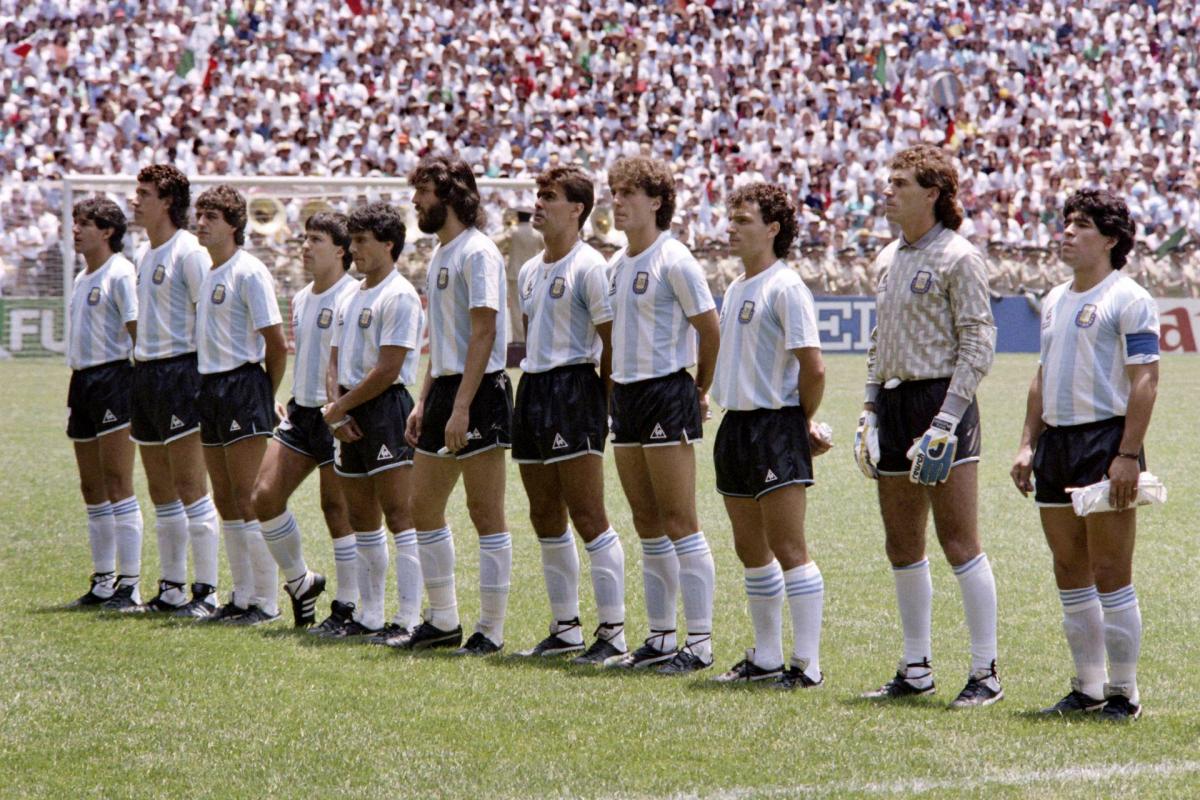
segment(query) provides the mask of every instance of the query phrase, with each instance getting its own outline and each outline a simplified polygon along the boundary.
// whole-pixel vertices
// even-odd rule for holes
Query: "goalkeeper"
[[[865,402],[855,442],[855,458],[863,473],[876,480],[885,533],[886,554],[892,566],[903,633],[903,657],[894,678],[864,697],[890,699],[932,694],[935,690],[931,659],[932,582],[925,547],[927,519],[931,508],[938,539],[960,585],[970,637],[971,664],[967,684],[950,705],[955,708],[986,706],[1004,697],[996,672],[996,591],[990,564],[982,551],[977,528],[977,471],[980,448],[980,421],[974,394],[993,359],[995,335],[983,257],[957,230],[962,221],[956,169],[945,152],[928,144],[899,151],[890,164],[890,179],[885,190],[887,219],[902,233],[876,256],[877,318],[869,352]]]

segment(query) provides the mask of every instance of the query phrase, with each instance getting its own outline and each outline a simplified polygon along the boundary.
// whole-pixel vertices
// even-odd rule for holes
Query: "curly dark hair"
[[[197,211],[204,210],[215,210],[219,212],[226,223],[233,227],[235,243],[239,246],[244,244],[248,212],[246,200],[241,193],[231,186],[227,185],[219,185],[206,190],[198,196],[195,205]]]
[[[1084,188],[1077,191],[1068,198],[1063,209],[1063,219],[1068,221],[1072,214],[1081,213],[1087,216],[1103,236],[1116,239],[1116,243],[1109,252],[1112,268],[1119,271],[1127,262],[1127,258],[1134,246],[1136,235],[1136,228],[1129,209],[1124,201],[1108,190],[1092,188]]]
[[[148,183],[154,185],[159,198],[169,202],[169,218],[176,229],[183,229],[187,227],[187,218],[190,201],[190,183],[187,177],[178,169],[172,165],[162,164],[154,164],[141,169],[137,176],[137,183]]]
[[[350,240],[348,228],[348,219],[345,214],[329,211],[321,211],[311,215],[305,222],[305,232],[322,232],[329,236],[334,245],[343,249],[343,267],[347,272],[353,263],[350,251]]]
[[[73,220],[90,220],[97,228],[111,231],[108,240],[109,247],[115,254],[122,251],[123,237],[127,229],[127,221],[124,213],[114,201],[102,195],[94,195],[75,204],[73,208]]]
[[[957,199],[958,183],[957,171],[949,155],[940,147],[930,144],[918,144],[898,152],[892,159],[889,166],[894,170],[913,168],[919,186],[926,188],[938,188],[939,194],[934,206],[935,218],[945,227],[951,230],[957,230],[963,222],[963,214]]]
[[[355,208],[348,217],[347,230],[349,234],[369,232],[380,242],[389,242],[391,246],[391,255],[394,261],[402,252],[406,236],[406,227],[400,213],[395,207],[383,202],[375,202]]]
[[[660,199],[661,203],[655,218],[656,227],[661,231],[669,228],[674,217],[675,203],[675,191],[674,180],[666,163],[640,156],[617,159],[609,173],[609,185],[611,190],[623,184],[642,189],[648,197]]]
[[[570,202],[583,204],[584,208],[579,217],[578,222],[579,230],[583,227],[594,205],[594,188],[592,180],[582,169],[572,166],[557,166],[546,171],[537,176],[536,183],[539,190],[556,185],[561,187],[566,199]]]
[[[773,241],[773,252],[779,258],[784,258],[788,253],[799,231],[797,206],[785,189],[777,184],[760,183],[746,185],[736,190],[729,198],[728,207],[733,208],[740,205],[756,204],[764,224],[778,223],[780,227]]]
[[[437,198],[454,211],[460,222],[469,227],[479,227],[483,222],[480,196],[471,166],[461,159],[453,156],[432,155],[424,157],[408,176],[409,184],[414,187],[421,183],[432,182]]]

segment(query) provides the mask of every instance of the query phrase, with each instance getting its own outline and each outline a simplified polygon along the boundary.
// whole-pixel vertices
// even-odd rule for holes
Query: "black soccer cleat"
[[[192,599],[174,612],[173,616],[180,618],[205,620],[216,613],[218,602],[214,586],[206,583],[193,583],[191,587]]]
[[[956,698],[950,704],[950,708],[958,709],[988,706],[1003,699],[1004,694],[996,672],[994,659],[988,667],[976,670],[971,673],[965,686]]]
[[[608,625],[602,624],[596,628],[594,634],[596,638],[592,645],[582,654],[571,660],[572,664],[584,666],[603,666],[608,660],[615,660],[625,655],[627,651],[614,644],[613,640],[619,637],[623,632],[623,624],[617,623]]]
[[[138,589],[137,576],[130,576],[118,575],[116,579],[116,587],[112,596],[100,605],[103,610],[125,613],[136,612],[141,604]],[[132,581],[124,584],[123,581]]]
[[[675,631],[652,631],[650,636],[634,651],[607,659],[603,665],[608,668],[634,670],[639,669],[645,669],[669,661],[675,657],[677,650],[673,649],[667,650],[659,647],[664,641],[667,634],[671,634]],[[657,641],[658,645],[652,643]]]
[[[398,649],[413,650],[422,650],[440,648],[457,648],[462,640],[462,628],[460,624],[451,630],[443,630],[436,627],[427,621],[422,621],[412,633],[407,642]]]
[[[820,687],[824,685],[824,676],[821,672],[815,680],[807,675],[808,660],[804,659],[798,662],[794,660],[789,665],[772,684],[773,688],[781,690],[790,690]]]
[[[693,644],[710,641],[711,637],[707,636],[692,643],[685,644],[676,654],[673,658],[657,667],[656,672],[661,675],[681,675],[699,671],[712,666],[713,662],[711,655],[706,658],[691,648]]]
[[[496,644],[480,631],[476,631],[467,640],[463,646],[453,651],[454,656],[484,656],[496,654],[503,648],[503,644]]]
[[[908,664],[902,662],[893,679],[886,683],[878,689],[864,693],[860,696],[867,699],[899,699],[903,698],[930,695],[936,693],[936,688],[932,678],[932,669],[927,659],[920,662]],[[929,678],[929,685],[912,681]],[[913,671],[924,674],[913,675]]]
[[[581,634],[578,641],[573,641],[563,638],[563,634],[573,631],[578,635],[581,627],[580,619],[576,618],[572,620],[558,622],[551,626],[550,634],[532,648],[518,652],[516,655],[522,657],[549,657],[582,651],[584,647]]]
[[[309,629],[309,633],[317,636],[329,638],[338,638],[337,633],[341,628],[353,621],[353,617],[356,607],[354,603],[345,603],[335,600],[331,604],[330,615],[318,625]]]
[[[95,608],[101,606],[112,597],[115,591],[114,572],[94,573],[90,576],[90,586],[88,592],[68,604],[68,607],[77,608]],[[106,594],[97,593],[97,589],[108,592]]]
[[[158,583],[158,594],[148,602],[140,605],[135,609],[130,610],[142,613],[165,613],[172,614],[179,611],[189,603],[185,599],[178,603],[172,603],[166,600],[164,595],[169,592],[178,592],[180,596],[186,598],[183,583],[160,579]]]
[[[1067,716],[1079,714],[1089,714],[1101,711],[1105,705],[1105,700],[1091,697],[1080,690],[1080,685],[1077,678],[1073,678],[1071,682],[1071,691],[1054,705],[1040,710],[1040,714],[1048,716]]]
[[[281,616],[279,611],[270,612],[257,605],[252,605],[248,608],[246,613],[230,621],[231,624],[245,626],[256,626],[272,622],[278,620]]]
[[[322,574],[310,571],[311,581],[309,588],[299,595],[293,595],[290,589],[285,587],[291,602],[294,623],[294,627],[303,628],[315,624],[315,609],[317,598],[325,590],[326,580]]]
[[[369,637],[373,637],[381,632],[383,628],[369,628],[365,626],[360,622],[356,620],[351,620],[334,632],[326,635],[330,638],[341,639],[357,639],[361,641],[369,641]]]
[[[1142,713],[1142,705],[1134,704],[1128,695],[1128,690],[1124,687],[1109,684],[1105,686],[1105,704],[1098,717],[1103,721],[1117,723],[1131,722],[1138,719]]]
[[[242,607],[237,605],[232,601],[219,606],[209,615],[200,619],[205,623],[226,624],[240,624],[241,619],[250,613],[250,607]]]
[[[755,652],[751,649],[746,651],[746,657],[734,665],[730,670],[711,679],[717,683],[729,684],[738,683],[751,683],[776,679],[783,674],[783,664],[772,668],[762,667],[754,663],[752,659]]]
[[[368,638],[367,644],[394,647],[402,647],[405,641],[412,636],[412,632],[409,628],[394,622],[388,622],[379,632]]]

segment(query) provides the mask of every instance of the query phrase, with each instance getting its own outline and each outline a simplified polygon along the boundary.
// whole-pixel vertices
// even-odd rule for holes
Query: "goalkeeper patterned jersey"
[[[902,237],[886,246],[875,259],[875,270],[879,277],[876,301],[876,325],[872,332],[868,358],[867,401],[873,401],[880,386],[894,379],[904,381],[949,378],[950,382],[943,410],[961,417],[975,395],[976,389],[992,363],[995,345],[995,333],[983,256],[964,237],[938,223],[916,243],[908,243]]]

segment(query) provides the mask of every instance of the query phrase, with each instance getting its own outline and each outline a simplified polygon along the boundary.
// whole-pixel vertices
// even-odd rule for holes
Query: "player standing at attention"
[[[410,503],[413,453],[404,440],[406,422],[414,404],[406,386],[415,380],[423,319],[420,300],[413,286],[394,267],[404,245],[406,231],[398,210],[384,203],[375,203],[355,209],[349,217],[350,250],[363,281],[345,296],[337,312],[337,330],[330,354],[330,403],[324,408],[324,418],[336,438],[334,464],[348,504],[350,525],[357,545],[359,605],[355,619],[325,634],[335,638],[373,636],[374,643],[400,645],[408,638],[420,615],[421,573]],[[399,609],[394,621],[385,626],[384,615],[388,560],[384,521],[392,533],[396,548]]]
[[[818,687],[824,681],[818,660],[824,593],[822,573],[808,555],[804,529],[807,486],[813,482],[812,456],[830,448],[812,420],[824,392],[824,368],[812,297],[799,275],[783,261],[798,231],[797,210],[783,187],[759,183],[739,188],[729,199],[729,245],[742,262],[745,271],[728,286],[721,313],[721,344],[712,391],[713,400],[726,410],[713,448],[716,480],[732,525],[735,548],[742,563],[756,645],[741,662],[715,680],[728,683],[772,680],[777,687],[792,688]],[[785,671],[782,646],[782,611],[786,594],[793,622],[794,650]]]
[[[222,526],[234,588],[230,600],[207,619],[212,621],[254,625],[278,619],[278,569],[265,544],[253,504],[253,489],[276,419],[275,394],[286,370],[287,349],[272,276],[261,261],[242,249],[247,213],[245,198],[233,188],[223,185],[204,191],[196,201],[198,240],[209,252],[213,265],[204,277],[197,309],[197,340],[201,383],[198,401],[205,460]]]
[[[354,539],[343,494],[333,468],[334,440],[320,412],[327,400],[326,377],[336,309],[341,299],[356,289],[359,282],[347,274],[351,264],[350,244],[345,215],[320,211],[305,221],[305,236],[301,251],[304,266],[314,279],[292,299],[292,323],[295,346],[293,394],[268,446],[256,482],[252,499],[256,516],[261,522],[262,536],[285,577],[285,588],[292,602],[294,623],[298,628],[314,624],[316,599],[324,589],[325,577],[309,570],[304,558],[300,528],[294,516],[287,508],[287,501],[315,467],[319,472],[321,509],[333,541],[338,583],[331,616],[332,625],[350,620],[358,598]]]
[[[674,181],[666,164],[641,157],[617,160],[608,176],[614,202],[614,226],[625,233],[629,244],[611,260],[609,292],[614,313],[612,343],[612,425],[616,464],[643,552],[643,579],[650,634],[640,648],[605,662],[610,666],[629,669],[654,667],[666,674],[689,673],[712,665],[712,613],[715,578],[714,561],[696,514],[694,442],[700,440],[719,343],[719,321],[703,270],[685,246],[669,234],[675,201]],[[681,588],[688,634],[683,648],[676,649],[676,594]],[[695,378],[686,370],[695,364]]]
[[[87,526],[93,565],[90,589],[71,605],[82,607],[98,606],[113,597],[116,587],[115,571],[119,562],[122,575],[139,573],[142,520],[131,480],[135,447],[125,431],[129,426],[131,367],[130,359],[136,334],[137,305],[136,274],[133,264],[120,253],[127,220],[118,205],[107,198],[96,196],[77,203],[73,210],[75,249],[86,261],[86,269],[76,276],[69,304],[70,334],[67,359],[72,371],[69,390],[67,434],[73,444],[88,521]]]
[[[991,567],[981,548],[977,525],[977,466],[980,450],[980,421],[974,392],[993,361],[995,336],[984,261],[976,249],[956,231],[963,219],[957,200],[958,177],[949,156],[933,145],[918,145],[899,152],[890,163],[891,175],[885,192],[887,220],[901,229],[901,236],[877,255],[877,324],[871,335],[864,406],[855,443],[855,458],[866,476],[877,479],[888,558],[892,566],[904,637],[904,657],[893,680],[864,697],[889,698],[932,694],[935,689],[931,664],[932,585],[925,550],[925,528],[931,507],[939,543],[959,582],[970,636],[971,667],[967,684],[950,706],[959,708],[988,705],[1004,697],[996,672],[996,592]]]
[[[509,448],[513,393],[506,373],[506,282],[504,261],[495,244],[475,226],[482,217],[478,190],[470,167],[457,157],[431,156],[423,159],[409,177],[421,231],[436,234],[440,244],[432,256],[427,276],[430,358],[420,397],[408,421],[407,440],[416,448],[413,482],[413,513],[423,574],[431,611],[406,644],[413,649],[456,646],[462,638],[454,580],[455,548],[445,513],[447,499],[462,474],[468,512],[479,536],[480,619],[475,631],[455,654],[480,656],[497,652],[503,647],[503,632],[512,566],[512,546],[504,511],[505,467],[503,448]]]
[[[548,656],[584,650],[579,610],[579,558],[567,515],[582,539],[591,562],[591,574],[599,621],[595,642],[575,662],[594,665],[624,653],[624,553],[618,536],[609,523],[604,506],[603,453],[607,431],[607,380],[610,373],[612,313],[608,300],[607,263],[600,253],[580,240],[579,234],[594,204],[594,189],[590,177],[577,167],[555,167],[540,175],[532,224],[545,240],[545,250],[521,265],[517,284],[527,346],[513,419],[513,458],[518,464],[529,503],[531,520],[541,548],[543,574],[552,614],[549,636],[521,655]]]
[[[1073,279],[1051,290],[1042,306],[1040,366],[1030,386],[1025,423],[1011,475],[1022,495],[1034,490],[1044,532],[1053,557],[1055,577],[1064,611],[1063,627],[1076,669],[1069,693],[1044,714],[1099,712],[1102,718],[1117,721],[1137,719],[1142,710],[1135,676],[1143,626],[1132,575],[1139,473],[1145,467],[1143,444],[1158,390],[1159,326],[1156,304],[1145,290],[1120,272],[1134,243],[1135,227],[1126,204],[1108,191],[1083,189],[1066,200],[1062,259],[1073,271]],[[1111,511],[1077,517],[1065,488],[1089,485],[1109,478]]]
[[[195,309],[205,272],[211,265],[209,254],[186,229],[190,195],[189,181],[177,168],[167,165],[153,165],[140,170],[132,203],[134,223],[144,227],[150,242],[138,261],[138,335],[134,350],[131,426],[131,438],[138,444],[155,513],[160,567],[159,594],[143,607],[120,585],[110,604],[128,610],[175,611],[179,616],[205,618],[215,610],[219,550],[216,512],[207,490],[196,403],[199,389],[195,332]],[[195,563],[190,602],[185,594],[189,538]]]

